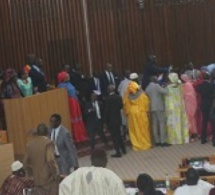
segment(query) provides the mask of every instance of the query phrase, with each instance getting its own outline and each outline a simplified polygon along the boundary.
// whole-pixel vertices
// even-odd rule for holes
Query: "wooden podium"
[[[4,107],[6,119],[7,129],[9,142],[13,143],[14,147],[14,151],[15,155],[19,156],[23,156],[25,153],[26,144],[32,134],[30,132],[36,129],[39,123],[44,123],[49,125],[49,119],[52,114],[57,113],[62,116],[62,122],[65,127],[69,130],[71,130],[71,123],[69,109],[68,99],[68,95],[66,89],[57,89],[28,97],[16,99],[6,100],[4,102]]]
[[[11,169],[11,165],[14,161],[14,157],[13,146],[10,142],[9,144],[4,144],[0,145],[0,166],[1,164],[0,169],[0,186],[1,186],[5,179],[12,173]]]

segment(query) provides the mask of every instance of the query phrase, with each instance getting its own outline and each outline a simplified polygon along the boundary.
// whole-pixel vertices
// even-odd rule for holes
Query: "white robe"
[[[59,190],[59,195],[126,195],[126,193],[125,188],[121,179],[113,172],[105,168],[95,167],[82,167],[72,173],[68,176],[60,183]]]
[[[130,80],[126,78],[125,79],[121,81],[118,87],[118,91],[120,96],[123,98],[124,98],[126,92],[129,84],[130,82]],[[125,126],[127,126],[127,119],[124,113],[123,108],[121,111],[122,120],[122,124]]]
[[[183,185],[185,186],[178,187],[174,193],[174,195],[209,195],[210,190],[214,187],[213,185],[200,179],[199,180],[197,184],[197,185],[192,186],[188,185]]]

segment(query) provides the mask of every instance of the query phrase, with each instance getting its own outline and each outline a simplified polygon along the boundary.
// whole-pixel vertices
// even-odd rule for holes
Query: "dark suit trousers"
[[[210,109],[204,109],[206,110],[202,110],[202,128],[201,141],[205,142],[204,141],[206,140],[207,134],[207,126],[209,121]]]
[[[212,134],[213,136],[212,141],[214,145],[215,143],[215,113],[212,113],[211,117],[210,115],[210,119],[212,127]]]
[[[124,154],[126,151],[125,146],[121,135],[120,126],[118,127],[113,127],[109,128],[110,133],[113,141],[114,146],[114,150],[115,149],[117,154],[121,154],[120,149]]]
[[[95,147],[95,138],[96,134],[98,134],[100,138],[104,143],[105,144],[107,144],[107,139],[104,133],[102,123],[101,121],[95,121],[95,125],[91,128],[90,129],[88,132],[90,139],[91,150],[92,149],[96,148]]]

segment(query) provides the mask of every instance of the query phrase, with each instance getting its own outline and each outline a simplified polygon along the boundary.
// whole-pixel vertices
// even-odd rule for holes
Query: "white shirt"
[[[96,102],[93,102],[93,106],[94,106],[96,110],[96,114],[99,120],[100,118],[101,120],[101,115],[99,106],[98,101],[94,101]]]
[[[112,72],[105,71],[107,77],[110,83],[112,80],[113,83],[111,84],[115,85],[115,80]]]
[[[60,126],[56,127],[58,128],[52,129],[51,134],[51,140],[54,142],[55,146],[55,153],[58,157],[60,154],[58,148],[56,144],[57,139],[61,126],[60,124]]]
[[[210,164],[209,162],[205,162],[203,166],[204,169],[208,172],[215,172],[215,164]]]
[[[126,188],[126,191],[127,195],[137,195],[135,194],[139,191],[138,190],[137,188]]]
[[[175,190],[174,195],[208,195],[211,189],[215,187],[211,184],[200,179],[199,180],[197,184],[197,185],[192,186],[188,185],[186,185],[179,187]]]
[[[100,81],[97,77],[93,77],[96,88],[96,92],[97,91],[101,93]]]

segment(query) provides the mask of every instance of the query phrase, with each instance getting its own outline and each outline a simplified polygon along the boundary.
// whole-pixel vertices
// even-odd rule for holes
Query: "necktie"
[[[114,84],[112,77],[112,75],[110,71],[109,74],[109,82],[110,84]]]
[[[52,141],[56,142],[55,141],[55,129],[53,129],[53,134]]]

